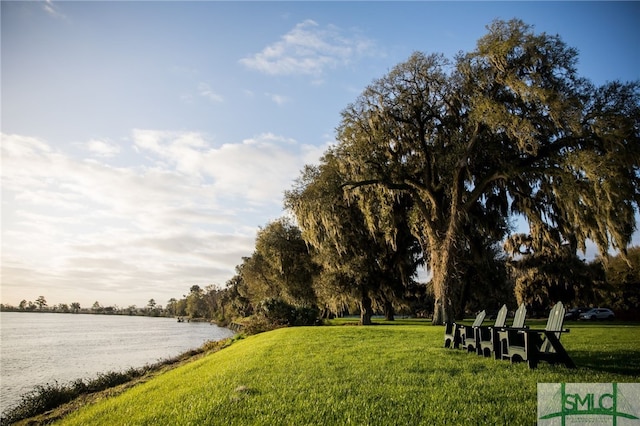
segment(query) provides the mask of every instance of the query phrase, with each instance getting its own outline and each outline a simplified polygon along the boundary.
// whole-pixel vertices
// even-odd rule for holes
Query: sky
[[[534,26],[536,31],[557,34],[579,53],[578,73],[598,84],[618,80],[640,80],[640,2],[181,2],[1,1],[1,191],[1,303],[16,305],[44,295],[49,305],[77,302],[88,308],[96,301],[105,306],[145,306],[152,297],[160,306],[187,293],[192,285],[224,287],[244,257],[252,254],[257,230],[285,214],[282,206],[283,192],[290,188],[305,164],[314,164],[334,141],[341,112],[371,83],[416,51],[443,54],[451,59],[458,52],[472,50],[492,20],[518,18]]]

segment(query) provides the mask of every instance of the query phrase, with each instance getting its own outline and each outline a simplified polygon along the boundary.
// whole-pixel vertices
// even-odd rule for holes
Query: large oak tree
[[[471,224],[488,232],[514,214],[524,216],[529,224],[531,238],[552,249],[566,244],[584,250],[587,239],[594,241],[603,254],[611,248],[625,250],[635,228],[635,215],[639,200],[640,105],[638,83],[610,82],[599,88],[576,74],[577,51],[567,46],[559,36],[535,33],[532,28],[519,20],[493,22],[474,50],[450,60],[441,55],[416,53],[365,89],[355,102],[343,111],[335,152],[349,184],[344,188],[356,194],[375,188],[381,194],[410,195],[415,209],[413,228],[420,239],[431,272],[436,299],[433,322],[439,324],[454,319],[454,296],[460,284],[461,258],[470,243],[464,230]],[[370,217],[378,213],[365,210]]]

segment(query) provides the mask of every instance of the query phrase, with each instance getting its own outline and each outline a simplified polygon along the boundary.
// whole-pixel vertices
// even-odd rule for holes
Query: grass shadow
[[[640,376],[640,350],[619,350],[614,352],[601,350],[592,350],[580,351],[572,350],[570,356],[578,366],[598,371],[633,376]]]

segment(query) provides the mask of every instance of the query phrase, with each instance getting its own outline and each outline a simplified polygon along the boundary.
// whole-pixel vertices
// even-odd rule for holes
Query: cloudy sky
[[[2,164],[2,303],[14,304],[43,295],[51,305],[61,303],[144,306],[151,297],[163,306],[170,297],[182,297],[192,285],[224,285],[242,259],[253,251],[256,230],[282,215],[282,197],[305,163],[314,163],[333,140],[340,113],[366,86],[415,51],[441,52],[449,57],[471,49],[493,19],[519,17],[539,30],[559,35],[580,52],[580,73],[596,82],[640,79],[640,3],[402,2],[19,2],[1,1]]]

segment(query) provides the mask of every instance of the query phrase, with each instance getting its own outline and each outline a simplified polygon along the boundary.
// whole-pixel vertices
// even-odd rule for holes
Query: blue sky
[[[640,78],[640,2],[86,2],[1,2],[2,166],[2,302],[14,304],[44,295],[50,304],[67,303],[144,306],[151,297],[163,306],[170,297],[182,297],[192,284],[222,286],[234,273],[234,267],[253,251],[256,230],[282,215],[282,192],[289,188],[304,164],[314,163],[333,141],[341,112],[365,87],[415,51],[440,52],[449,57],[472,49],[493,19],[520,18],[540,31],[556,34],[580,52],[579,72],[599,85],[609,80],[636,80]]]

